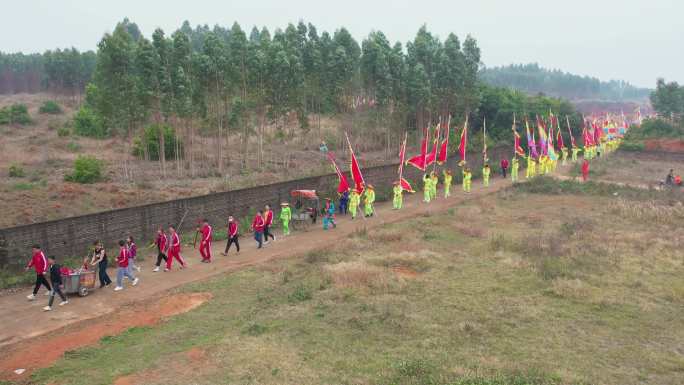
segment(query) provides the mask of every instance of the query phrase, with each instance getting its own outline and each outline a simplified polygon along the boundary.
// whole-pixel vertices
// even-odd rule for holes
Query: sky
[[[411,0],[378,1],[368,0],[164,0],[25,0],[9,2],[2,7],[4,16],[0,25],[0,52],[38,52],[59,47],[75,47],[81,50],[95,49],[100,38],[126,16],[137,25],[148,38],[157,26],[171,33],[187,19],[193,26],[201,24],[230,26],[236,20],[246,31],[255,25],[272,29],[302,20],[316,25],[319,31],[331,31],[344,26],[360,41],[371,31],[380,30],[392,41],[408,42],[424,23],[433,34],[443,39],[452,31],[462,39],[469,33],[476,39],[482,51],[482,61],[488,67],[518,63],[536,62],[547,68],[556,68],[576,74],[594,76],[604,80],[621,79],[638,86],[654,88],[656,77],[684,84],[684,0],[624,0],[620,1],[590,0],[561,1],[557,0],[473,0],[463,1]]]

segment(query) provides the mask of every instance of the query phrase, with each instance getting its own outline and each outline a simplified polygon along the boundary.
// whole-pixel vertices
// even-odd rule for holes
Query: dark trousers
[[[101,261],[98,264],[100,287],[103,287],[112,283],[112,281],[108,275],[107,273],[107,269],[108,263],[106,259]]]
[[[506,178],[507,174],[507,168],[502,168],[502,174],[504,179]]]
[[[271,233],[270,232],[270,225],[265,225],[264,227],[263,238],[264,236],[264,241],[268,241],[268,237],[270,236],[273,240],[275,240],[275,236]]]
[[[157,259],[155,266],[158,267],[162,264],[161,263],[162,260],[167,261],[167,257],[165,253],[159,249]]]
[[[348,211],[347,208],[348,205],[346,200],[340,200],[339,203],[339,213],[342,214],[346,215]]]
[[[53,282],[53,286],[51,290],[49,300],[47,305],[51,307],[54,301],[55,293],[59,295],[62,300],[63,301],[67,301],[66,297],[61,290],[60,285],[58,284],[54,284]]]
[[[38,274],[36,275],[36,279],[35,286],[33,292],[34,295],[37,294],[39,289],[41,285],[45,286],[48,291],[51,290],[50,284],[49,283],[45,277],[44,274]]]
[[[238,238],[237,234],[236,236],[228,238],[227,244],[224,253],[227,254],[232,244],[236,244],[235,245],[238,253],[240,251],[240,247],[238,239]]]
[[[255,240],[258,244],[258,248],[262,248],[263,240],[263,232],[257,231],[255,231],[254,234],[254,238]]]

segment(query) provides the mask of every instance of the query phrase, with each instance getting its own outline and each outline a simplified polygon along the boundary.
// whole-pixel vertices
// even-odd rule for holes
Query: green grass
[[[678,216],[664,222],[648,212],[659,209],[646,201],[630,201],[643,206],[615,221],[615,210],[628,210],[592,187],[569,196],[580,187],[554,184],[552,196],[535,192],[540,186],[509,191],[505,199],[495,196],[457,206],[451,216],[434,215],[356,233],[323,250],[185,286],[181,292],[212,292],[212,299],[199,308],[152,327],[130,329],[121,335],[104,338],[99,345],[70,352],[53,366],[33,373],[34,383],[109,384],[120,376],[141,372],[149,384],[225,383],[246,384],[389,384],[529,385],[603,383],[679,384],[684,372],[684,329],[680,328],[684,313],[684,269],[674,238],[659,235],[677,230]],[[202,366],[189,363],[183,352],[193,348],[203,349],[208,357]],[[415,279],[399,276],[391,270],[399,265],[417,272]]]

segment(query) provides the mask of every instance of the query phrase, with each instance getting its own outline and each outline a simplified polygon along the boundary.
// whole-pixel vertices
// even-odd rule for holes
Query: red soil
[[[678,139],[650,139],[645,141],[645,149],[652,151],[680,152],[684,153],[684,140]]]

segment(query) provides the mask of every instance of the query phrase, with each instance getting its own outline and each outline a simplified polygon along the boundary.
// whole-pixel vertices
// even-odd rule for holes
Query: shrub
[[[25,176],[25,172],[22,167],[16,164],[11,164],[9,168],[9,177],[11,177],[16,178]]]
[[[634,140],[626,140],[621,143],[620,148],[621,150],[628,151],[636,151],[634,152],[642,151],[646,148],[643,142]]]
[[[289,302],[292,303],[307,301],[312,299],[312,293],[310,289],[303,285],[298,285],[294,290],[288,297]]]
[[[45,114],[59,114],[63,113],[61,108],[56,102],[51,100],[48,100],[43,103],[39,109],[39,112]]]
[[[109,136],[109,131],[105,128],[103,120],[97,113],[86,107],[81,107],[74,118],[74,133],[77,135],[89,137],[102,138]]]
[[[85,184],[90,183],[94,183],[101,180],[104,167],[104,163],[102,161],[90,156],[79,156],[74,162],[74,168],[72,173],[65,175],[65,180],[67,181]]]
[[[14,104],[0,109],[0,124],[13,124],[26,125],[31,123],[32,121],[28,113],[28,109],[26,105],[20,104]]]
[[[66,137],[71,135],[71,130],[67,125],[60,127],[57,130],[57,135],[60,137]]]
[[[81,145],[77,142],[72,141],[68,143],[67,143],[66,147],[68,151],[72,152],[73,153],[79,152],[82,148]]]
[[[153,124],[145,128],[142,134],[136,137],[133,144],[133,155],[143,158],[144,156],[146,148],[150,159],[151,160],[159,160],[160,156],[160,149],[159,136],[160,130],[163,130],[164,144],[164,153],[166,159],[174,159],[176,152],[176,137],[171,126],[165,125]],[[182,154],[182,150],[178,152]]]
[[[667,121],[660,119],[647,119],[642,123],[640,127],[628,130],[625,136],[625,141],[631,141],[635,139],[652,138],[679,138],[684,137],[684,127],[672,124]]]

